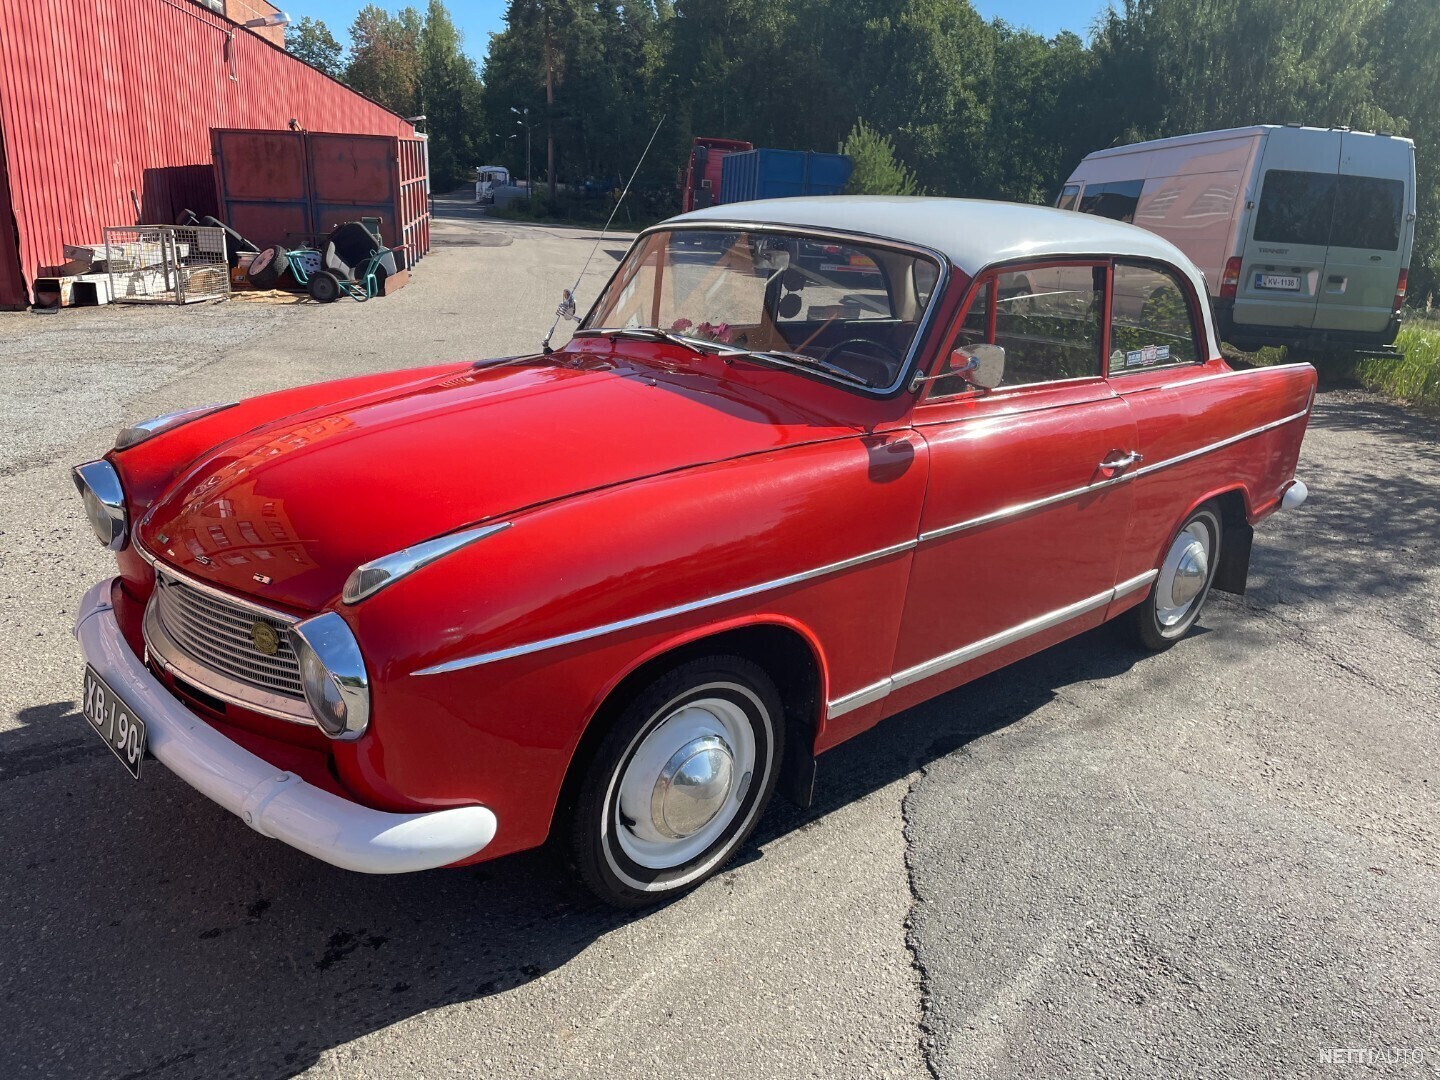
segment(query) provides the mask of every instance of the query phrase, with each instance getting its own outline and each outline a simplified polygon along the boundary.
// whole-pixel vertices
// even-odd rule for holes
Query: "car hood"
[[[142,545],[163,561],[203,581],[304,613],[331,603],[352,570],[361,563],[471,524],[499,518],[561,498],[659,474],[763,451],[856,434],[854,423],[837,423],[748,388],[742,382],[634,365],[593,354],[572,352],[455,369],[276,420],[222,444],[191,467],[146,513],[137,531]]]

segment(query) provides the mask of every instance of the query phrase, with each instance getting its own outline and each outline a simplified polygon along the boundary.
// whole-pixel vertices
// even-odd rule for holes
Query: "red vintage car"
[[[360,377],[167,416],[125,429],[111,453],[74,471],[96,534],[117,556],[119,573],[85,595],[75,628],[85,656],[84,714],[137,778],[146,752],[258,831],[343,868],[381,874],[472,863],[557,840],[592,890],[614,904],[637,905],[676,895],[708,878],[742,846],[775,790],[806,802],[820,754],[894,713],[1108,620],[1122,621],[1145,649],[1164,650],[1193,627],[1211,589],[1244,590],[1254,525],[1307,495],[1294,473],[1317,382],[1308,365],[1233,371],[1220,356],[1201,274],[1169,243],[1129,225],[1048,208],[936,199],[826,197],[723,206],[676,218],[641,235],[567,345],[549,353]]]

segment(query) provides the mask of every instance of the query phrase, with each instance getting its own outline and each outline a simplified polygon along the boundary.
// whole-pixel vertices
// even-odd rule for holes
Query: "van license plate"
[[[1255,277],[1255,288],[1262,289],[1299,291],[1301,287],[1301,278],[1296,275],[1286,275],[1263,273],[1257,273]]]

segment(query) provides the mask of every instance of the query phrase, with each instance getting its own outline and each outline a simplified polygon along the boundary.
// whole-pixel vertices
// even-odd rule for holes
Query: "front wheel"
[[[651,684],[630,700],[602,741],[582,783],[570,819],[570,856],[585,885],[601,899],[617,907],[640,907],[670,899],[699,885],[718,871],[746,841],[774,791],[783,750],[785,728],[779,696],[771,679],[759,666],[738,656],[716,656],[685,662]]]
[[[1173,538],[1162,560],[1157,577],[1145,600],[1128,613],[1132,635],[1143,648],[1157,652],[1167,649],[1190,631],[1197,620],[1207,598],[1219,563],[1222,531],[1220,510],[1215,503],[1206,503],[1194,512]]]

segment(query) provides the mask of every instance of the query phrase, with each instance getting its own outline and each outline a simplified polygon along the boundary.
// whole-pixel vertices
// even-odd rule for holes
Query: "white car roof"
[[[1188,277],[1201,302],[1211,355],[1218,355],[1204,278],[1191,261],[1172,243],[1141,228],[1098,216],[1028,204],[932,197],[836,196],[794,197],[717,205],[669,219],[664,225],[698,225],[710,222],[742,225],[748,223],[837,231],[904,243],[936,250],[968,276],[999,262],[1050,256],[1107,255],[1157,260],[1171,265]]]

